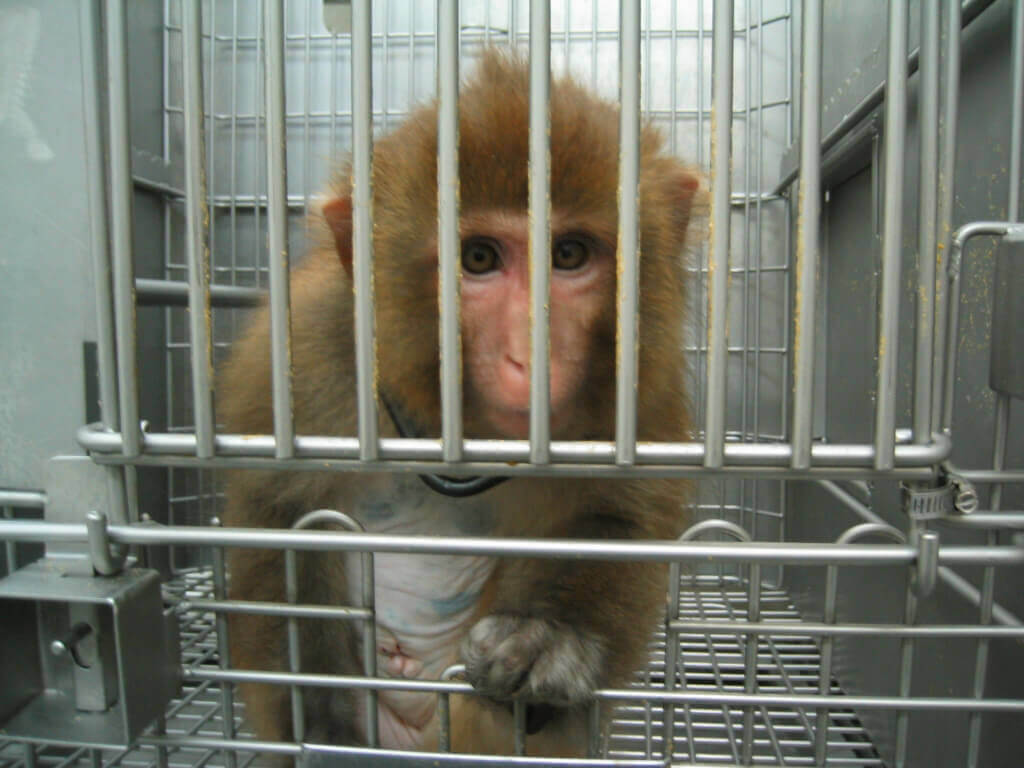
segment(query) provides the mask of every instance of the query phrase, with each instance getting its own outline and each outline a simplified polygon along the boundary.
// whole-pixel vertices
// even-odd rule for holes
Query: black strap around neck
[[[505,481],[510,478],[503,476],[477,476],[464,478],[444,476],[432,474],[419,474],[420,479],[430,488],[443,495],[455,498],[464,498],[479,494]],[[400,436],[405,438],[418,436],[414,427],[407,420],[400,418],[398,410],[393,406],[391,400],[382,394],[381,399]]]

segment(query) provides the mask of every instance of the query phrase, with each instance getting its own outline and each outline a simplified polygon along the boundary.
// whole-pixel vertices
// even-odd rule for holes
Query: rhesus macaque
[[[595,688],[623,685],[645,662],[649,637],[664,606],[667,569],[651,563],[379,554],[375,558],[379,675],[435,680],[452,663],[465,662],[468,680],[481,695],[452,697],[452,748],[461,752],[512,753],[512,699],[528,702],[528,755],[579,755],[584,748],[586,706]],[[527,184],[529,95],[526,63],[513,54],[489,50],[460,93],[461,301],[465,435],[474,438],[527,438],[530,370]],[[469,499],[440,495],[412,474],[238,471],[228,480],[228,524],[236,526],[287,527],[308,510],[333,507],[354,516],[370,531],[410,534],[617,539],[673,539],[687,523],[685,480],[516,477]],[[618,110],[565,77],[553,81],[551,95],[552,268],[550,294],[550,428],[555,439],[614,440]],[[437,104],[420,107],[395,132],[377,141],[374,152],[374,248],[381,435],[440,436],[437,215]],[[648,125],[641,137],[641,256],[638,433],[641,441],[686,440],[689,426],[682,357],[685,290],[684,247],[691,215],[702,203],[698,174],[664,153],[660,135]],[[350,182],[346,177],[323,208],[325,243],[294,271],[292,281],[293,401],[298,434],[356,435]],[[231,433],[272,434],[269,319],[264,310],[237,344],[219,379],[219,415]],[[305,740],[339,744],[366,743],[363,693],[310,687],[305,690]],[[379,700],[380,736],[386,748],[437,749],[436,694],[382,692]],[[301,621],[302,672],[361,674],[358,624],[330,620]],[[359,605],[359,557],[333,553],[299,553],[300,603]],[[231,615],[232,664],[258,670],[287,670],[286,620],[271,616]],[[277,551],[234,549],[229,559],[232,598],[259,601],[284,601],[283,554]],[[242,685],[250,719],[262,739],[292,739],[289,691],[285,686]]]

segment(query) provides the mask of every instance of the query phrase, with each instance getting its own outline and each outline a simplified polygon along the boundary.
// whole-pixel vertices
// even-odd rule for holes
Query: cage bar
[[[616,462],[620,465],[631,465],[636,458],[638,351],[639,264],[640,254],[638,205],[640,171],[639,162],[641,76],[640,3],[635,0],[620,4],[619,93],[619,141],[620,145],[618,211],[617,352],[616,387]]]
[[[530,418],[530,459],[533,464],[546,464],[550,459],[550,287],[551,265],[550,124],[550,60],[551,28],[549,3],[545,0],[530,0],[530,51],[529,56],[530,90],[529,161],[529,260],[531,301]]]
[[[371,461],[378,457],[378,422],[376,385],[375,294],[373,267],[373,170],[372,55],[371,0],[355,0],[352,5],[352,158],[353,178],[352,201],[352,235],[355,312],[358,430],[361,461]]]
[[[201,39],[202,15],[200,0],[189,0],[182,4],[183,82],[184,117],[187,250],[192,392],[197,458],[210,458],[214,452],[214,436],[212,382],[212,367],[209,252],[205,219],[207,198],[205,178],[205,157],[203,135],[203,89]]]
[[[285,99],[285,36],[283,0],[264,0],[265,91],[267,167],[267,224],[269,251],[271,345],[275,454],[279,459],[289,458],[294,455],[294,417],[292,407],[291,372],[290,289],[288,234]]]
[[[924,444],[931,440],[932,355],[935,317],[936,252],[938,191],[939,67],[939,47],[940,7],[937,2],[921,3],[920,90],[920,116],[921,148],[919,186],[918,277],[913,409],[913,426],[914,442]]]
[[[898,344],[902,250],[903,180],[905,163],[903,151],[906,138],[907,76],[907,23],[908,9],[906,0],[890,0],[888,19],[888,62],[885,109],[885,167],[882,260],[877,357],[877,381],[875,419],[875,468],[890,469],[894,467],[896,371]]]
[[[797,281],[794,356],[795,360],[793,424],[792,431],[793,452],[792,467],[799,469],[807,468],[810,464],[813,417],[814,353],[816,334],[816,303],[821,207],[821,158],[820,153],[821,115],[821,47],[822,21],[820,0],[805,0],[803,6],[802,32],[801,157],[799,188],[798,234],[796,258]]]
[[[113,289],[118,386],[123,455],[130,457],[138,456],[141,449],[141,436],[138,399],[133,248],[133,194],[130,149],[128,64],[125,25],[125,0],[106,0],[107,91],[109,143],[110,246],[113,262]]]
[[[935,314],[935,328],[933,342],[933,369],[930,430],[935,433],[943,423],[944,380],[946,341],[946,327],[948,312],[948,286],[945,272],[952,252],[954,229],[952,225],[957,144],[957,130],[961,49],[961,4],[955,0],[948,0],[942,4],[945,16],[942,97],[942,119],[940,128],[938,220],[936,226],[936,242],[942,246],[936,251]]]
[[[707,310],[708,320],[706,388],[705,450],[704,467],[721,468],[724,459],[727,350],[728,282],[730,255],[730,212],[732,143],[733,73],[733,42],[734,10],[731,0],[715,0],[713,22],[713,73],[711,123],[711,161],[712,185],[710,245],[708,251],[708,291]]]
[[[460,297],[461,249],[459,234],[459,135],[458,112],[459,62],[459,0],[440,0],[438,10],[438,240],[440,280],[440,331],[442,442],[445,461],[454,462],[461,460],[463,435],[461,369]]]

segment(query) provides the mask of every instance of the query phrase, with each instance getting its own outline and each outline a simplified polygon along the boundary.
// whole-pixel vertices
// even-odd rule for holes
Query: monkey
[[[457,752],[512,754],[514,699],[527,703],[528,755],[582,756],[587,709],[597,688],[624,685],[645,662],[652,633],[664,607],[668,568],[656,563],[376,553],[374,566],[378,675],[435,681],[450,664],[463,663],[475,694],[451,697],[451,748]],[[529,86],[523,55],[489,47],[459,91],[461,327],[464,435],[469,438],[526,438],[529,430],[530,346],[527,191]],[[339,509],[373,532],[601,540],[677,538],[688,521],[686,479],[516,476],[465,499],[439,494],[411,473],[236,470],[226,480],[228,526],[287,528],[311,509]],[[618,109],[565,75],[551,81],[550,192],[552,241],[550,293],[550,427],[556,440],[614,440],[617,260]],[[379,431],[382,437],[441,435],[438,325],[437,102],[420,105],[395,131],[376,140],[373,155],[374,269]],[[690,426],[683,353],[688,235],[705,204],[701,173],[666,153],[659,131],[645,122],[640,141],[639,229],[641,242],[637,430],[640,441],[686,440]],[[351,182],[343,168],[316,222],[322,240],[291,273],[292,393],[296,433],[346,436],[356,434]],[[268,310],[263,309],[237,341],[217,380],[217,414],[230,433],[272,434]],[[305,741],[336,744],[367,744],[365,698],[361,691],[304,687]],[[438,749],[437,694],[381,691],[378,704],[380,744],[395,749]],[[301,619],[301,672],[362,674],[360,634],[352,621]],[[361,580],[357,554],[299,552],[299,603],[357,606]],[[288,670],[285,618],[234,612],[228,616],[232,665],[253,670]],[[250,601],[285,601],[282,552],[237,548],[228,551],[230,597]],[[248,718],[262,740],[293,740],[289,691],[285,686],[243,684]]]

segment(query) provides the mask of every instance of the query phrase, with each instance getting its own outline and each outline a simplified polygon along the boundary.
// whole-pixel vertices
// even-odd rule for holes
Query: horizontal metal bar
[[[409,470],[430,469],[465,475],[483,471],[492,474],[514,474],[536,471],[536,467],[518,465],[529,463],[529,442],[525,440],[465,440],[464,463],[444,463],[440,440],[412,438],[381,438],[380,443],[381,461],[370,465],[400,471],[400,462],[433,462],[432,467],[407,465]],[[735,468],[789,467],[793,448],[787,443],[731,443],[724,446],[725,463]],[[317,469],[314,463],[297,459],[359,459],[357,438],[304,436],[295,438],[295,462],[300,468]],[[704,445],[696,442],[663,443],[643,442],[637,445],[637,464],[700,467],[704,457]],[[818,444],[812,447],[812,469],[872,468],[873,447],[866,444]],[[614,464],[615,444],[609,441],[555,441],[550,444],[552,463],[591,465]],[[945,460],[950,450],[950,439],[943,435],[933,435],[933,442],[926,445],[897,445],[895,449],[896,467],[901,468],[928,468]],[[145,433],[142,442],[149,457],[140,457],[140,461],[161,457],[191,458],[195,456],[195,435],[188,433]],[[221,458],[241,457],[272,458],[274,453],[273,437],[221,434],[216,437],[217,452]],[[118,454],[121,449],[120,433],[106,431],[97,425],[88,425],[78,430],[78,443],[98,460],[105,454]],[[552,474],[565,473],[564,468]],[[498,462],[489,466],[483,462]]]
[[[600,689],[593,694],[596,699],[615,702],[634,701],[686,704],[780,706],[853,709],[885,709],[934,711],[959,710],[997,712],[1024,712],[1024,699],[978,699],[958,697],[920,697],[795,694],[712,692],[681,690]],[[256,682],[276,684],[339,688],[416,691],[423,692],[471,693],[473,689],[469,683],[319,674],[185,668],[182,673],[187,680],[210,680],[226,682]]]
[[[40,491],[25,491],[5,489],[0,489],[0,506],[6,506],[24,508],[36,508],[41,509],[45,507],[47,500],[46,492]]]
[[[231,752],[255,752],[271,754],[298,756],[302,754],[302,746],[289,742],[275,742],[241,738],[234,739],[193,736],[175,736],[147,735],[138,738],[138,744],[157,747],[203,749],[216,750],[227,750]]]
[[[997,512],[976,512],[969,515],[944,517],[939,522],[952,524],[960,527],[981,528],[985,529],[990,528],[1024,528],[1024,511],[1008,510]]]
[[[1024,483],[1024,469],[1006,469],[1002,470],[986,469],[964,469],[950,463],[950,470],[974,483],[982,484],[1001,483]]]
[[[536,539],[391,535],[356,532],[181,526],[158,526],[148,525],[110,526],[107,531],[113,543],[146,545],[187,545],[255,548],[281,550],[388,552],[412,554],[476,555],[557,558],[571,556],[577,559],[665,562],[740,563],[819,565],[909,565],[917,561],[918,548],[904,544],[848,544],[792,542],[732,542]],[[87,541],[86,524],[22,520],[0,520],[0,539],[20,541]],[[1024,548],[1012,546],[946,546],[939,549],[938,563],[952,565],[1024,566]]]
[[[135,282],[136,288],[136,303],[140,306],[188,306],[188,284],[184,282],[138,278]],[[267,295],[265,290],[257,288],[249,288],[236,286],[210,285],[210,304],[215,307],[258,307],[264,303]]]
[[[954,638],[962,637],[973,638],[985,637],[996,638],[1024,638],[1024,626],[960,625],[920,625],[910,626],[898,624],[834,624],[815,622],[788,621],[784,622],[708,621],[675,620],[668,624],[674,632],[705,635],[718,634],[732,635],[752,632],[776,636],[862,636]]]
[[[369,609],[308,604],[289,604],[259,601],[221,600],[207,599],[184,599],[176,606],[182,611],[207,611],[217,613],[232,613],[318,619],[363,620],[373,618],[373,612]]]

